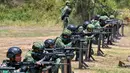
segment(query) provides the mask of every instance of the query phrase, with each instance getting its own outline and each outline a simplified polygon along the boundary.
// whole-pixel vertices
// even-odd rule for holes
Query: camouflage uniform
[[[101,27],[107,26],[106,25],[105,21],[110,19],[109,18],[109,17],[105,15],[104,16],[100,16],[99,20],[100,18],[100,23]]]
[[[61,60],[58,56],[54,55],[48,57],[51,58],[47,60],[50,61],[54,61],[55,65],[54,66],[53,64],[51,69],[49,69],[49,73],[58,73],[58,72],[60,65],[59,65],[61,61]],[[55,40],[53,39],[46,39],[44,42],[45,49],[49,49],[47,48],[51,49],[55,49]],[[54,53],[56,52],[49,50],[51,51],[46,51],[49,53]]]
[[[53,65],[50,72],[48,73],[58,73],[58,72],[60,65],[59,64],[61,63],[61,59],[56,57],[54,59],[54,57],[49,61],[55,61],[53,62],[57,65]]]
[[[58,48],[60,48],[71,47],[72,43],[71,40],[67,40],[62,37],[62,34],[61,36],[56,38],[55,42],[55,46]],[[71,36],[71,31],[70,31],[66,29],[63,31],[63,34],[70,34]]]
[[[32,48],[33,48],[33,50],[29,50],[25,56],[24,60],[22,61],[27,62],[31,62],[35,63],[40,60],[41,57],[42,60],[42,56],[39,58],[37,59],[34,57],[32,55],[34,49],[33,47],[35,46],[35,48],[39,49],[43,49],[43,43],[41,42],[34,42]],[[36,66],[38,67],[33,67],[30,69],[29,70],[30,73],[41,73],[42,72],[40,67]]]
[[[17,73],[17,72],[20,72],[20,65],[17,70],[0,70],[0,73]],[[0,65],[0,67],[13,67],[7,64],[7,62],[11,62],[9,60],[3,60],[2,64]],[[14,67],[14,66],[13,66]]]
[[[66,1],[66,6],[62,9],[62,13],[61,18],[63,20],[64,30],[66,28],[69,22],[69,16],[72,11],[71,7],[70,6],[70,2],[68,1]]]
[[[61,48],[72,47],[72,43],[70,38],[72,37],[70,37],[67,39],[64,38],[63,34],[70,35],[71,35],[71,31],[67,29],[65,29],[60,37],[57,37],[57,39],[55,41],[56,48]],[[62,66],[64,65],[61,66],[62,72],[63,73],[65,72],[66,73],[66,72],[63,70],[68,68],[67,67],[66,65]],[[61,62],[63,63],[67,63],[67,60],[66,59],[62,59]],[[72,59],[74,57],[68,57]],[[69,39],[69,40],[68,41],[68,39]]]
[[[39,60],[34,59],[32,56],[32,50],[29,50],[25,56],[24,61],[29,62],[34,62],[34,63]],[[38,48],[42,49],[44,47],[42,42],[34,42],[33,45]]]
[[[93,24],[89,24],[87,27],[87,31],[90,32],[92,32],[95,27]]]
[[[94,26],[96,28],[101,28],[100,23],[98,20],[92,20],[91,22]]]
[[[87,32],[93,32],[93,29],[96,27],[92,24],[88,24],[87,29],[86,33]],[[84,37],[86,42],[84,43],[89,43],[87,41],[89,40],[89,36],[86,36]]]
[[[96,38],[91,37],[93,36],[93,34],[89,34],[91,35],[85,36],[85,38],[87,42],[87,46],[93,44],[92,43],[91,41],[92,41]],[[96,32],[94,31],[95,27],[93,24],[88,24],[87,28],[87,32]],[[94,52],[91,46],[91,50],[90,52],[92,53],[88,53],[92,55],[93,53],[94,55]],[[89,52],[87,51],[86,51],[87,53]],[[88,47],[87,49],[89,49]],[[90,58],[90,55],[89,56]],[[87,60],[87,59],[86,58],[86,60]],[[90,46],[89,46],[89,47],[90,47]]]
[[[21,58],[22,50],[18,47],[10,47],[7,52],[6,55],[7,58],[9,58],[9,60],[3,60],[2,65],[1,63],[0,67],[12,67],[16,69],[14,70],[0,70],[0,73],[12,73],[25,72],[25,69],[23,72],[23,66],[22,66],[17,63],[21,62]]]
[[[105,16],[100,16],[100,18],[98,19],[107,20],[110,18],[108,16],[104,15]]]

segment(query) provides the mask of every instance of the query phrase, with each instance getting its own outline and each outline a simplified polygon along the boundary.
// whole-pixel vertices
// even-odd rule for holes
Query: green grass
[[[128,58],[129,53],[129,49],[125,49],[123,47],[121,48],[104,49],[106,50],[103,49],[103,52],[108,55],[104,56],[106,57],[102,57],[94,55],[94,57],[96,61],[97,62],[85,62],[89,65],[89,69],[80,70],[76,68],[78,68],[78,62],[73,64],[72,66],[76,69],[74,70],[75,72],[76,73],[130,73],[130,69],[128,68],[122,68],[118,67],[118,64],[119,60],[120,60],[126,63],[126,64],[130,64],[130,63],[126,61],[127,56]],[[96,54],[96,50],[94,50],[95,52]]]
[[[113,48],[109,49],[102,49],[101,47],[102,51],[107,55],[105,57],[97,56],[96,55],[97,48],[94,46],[93,48],[95,53],[93,57],[94,57],[96,61],[94,62],[85,62],[88,64],[89,68],[90,69],[82,69],[84,70],[77,69],[78,67],[78,62],[74,63],[76,62],[71,63],[74,65],[72,65],[74,69],[75,73],[130,73],[130,68],[122,68],[118,67],[118,63],[119,61],[123,61],[123,62],[127,64],[125,65],[130,65],[130,62],[127,61],[127,58],[130,54],[130,47],[124,47],[114,46],[110,46]],[[126,26],[125,29],[125,35],[127,36],[122,38],[126,38],[126,40],[123,42],[121,43],[127,44],[127,41],[128,43],[130,37],[130,33],[128,32],[130,32],[129,28],[130,28],[129,26]],[[128,41],[127,39],[128,38]]]

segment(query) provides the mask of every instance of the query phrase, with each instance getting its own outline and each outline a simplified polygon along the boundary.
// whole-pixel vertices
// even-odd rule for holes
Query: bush
[[[64,1],[56,0],[25,0],[24,4],[18,6],[14,6],[10,7],[10,5],[6,4],[0,4],[0,11],[1,9],[0,14],[0,21],[8,21],[6,20],[13,21],[21,21],[25,22],[30,21],[40,22],[41,24],[41,22],[52,21],[57,21],[61,13],[60,10],[61,6],[62,8],[63,2]]]

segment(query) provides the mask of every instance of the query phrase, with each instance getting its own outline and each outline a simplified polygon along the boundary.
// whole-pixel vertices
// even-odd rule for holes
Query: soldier
[[[82,30],[83,32],[82,26],[80,24],[78,27],[73,24],[69,24],[67,28],[69,30],[73,33],[71,33],[72,42],[73,40],[72,47],[80,47],[80,39],[81,35],[80,34]],[[76,56],[75,61],[78,61],[79,57],[79,51],[76,51]],[[80,28],[81,28],[81,29],[80,30]]]
[[[59,64],[61,60],[61,59],[55,56],[50,57],[50,60],[48,61],[55,61],[56,65],[53,65],[51,69],[50,68],[49,73],[58,73],[59,67],[58,63]],[[52,39],[48,39],[44,41],[44,45],[46,49],[49,48],[49,49],[53,48],[54,50],[55,46],[55,41]],[[53,51],[49,51],[47,52],[52,52],[53,54]]]
[[[54,48],[55,46],[55,41],[52,39],[48,39],[44,41],[44,47],[47,48]]]
[[[85,21],[82,26],[83,26],[83,30],[86,30],[88,25],[91,23],[89,21]]]
[[[61,36],[56,38],[55,43],[56,47],[59,48],[71,47],[72,46],[71,43],[72,45],[71,38],[71,31],[67,29],[65,29],[61,35]]]
[[[92,19],[91,23],[96,27],[94,28],[101,28],[99,20],[100,16],[101,15],[97,15]]]
[[[44,47],[42,42],[34,42],[32,48],[32,50],[29,50],[25,56],[24,60],[22,61],[27,62],[37,63],[38,64],[37,66],[33,67],[29,70],[31,73],[39,73],[37,72],[41,73],[41,70],[39,66],[38,65],[40,65],[38,61],[42,59],[43,58],[44,58],[43,54],[44,50]]]
[[[69,24],[67,27],[67,29],[71,31],[72,33],[77,32],[77,27],[73,24]]]
[[[95,34],[92,33],[91,32],[93,32],[94,29],[95,27],[93,24],[90,23],[87,25],[87,32],[89,33],[90,32],[90,34],[88,36],[85,36],[86,42],[87,43],[86,57],[85,58],[86,61],[92,61],[90,60],[90,57],[94,60],[94,58],[92,56],[94,54],[94,52],[92,48],[92,42],[94,37],[95,37]],[[94,35],[94,36],[93,35]],[[93,36],[93,37],[92,37]]]
[[[96,27],[92,24],[88,24],[87,29],[88,32],[93,32],[93,29]]]
[[[71,35],[71,31],[66,28],[61,35],[61,36],[56,38],[55,42],[56,48],[64,48],[62,49],[69,47],[69,48],[72,47]],[[74,55],[72,56],[66,57],[66,59],[62,59],[61,61],[62,63],[66,63],[70,64],[66,66],[67,65],[61,66],[62,70],[62,73],[70,73],[71,70],[72,72],[71,67],[71,59],[72,59]],[[69,50],[67,50],[66,53],[73,54],[73,52]]]
[[[66,28],[69,22],[69,15],[71,14],[72,10],[70,5],[70,1],[67,0],[64,8],[62,9],[62,13],[61,18],[63,21],[64,30]]]
[[[43,53],[44,46],[43,48],[43,43],[41,42],[34,42],[32,48],[32,50],[29,50],[25,56],[25,57],[24,61],[31,62],[35,62],[41,60],[41,58],[43,57],[39,56],[41,54]],[[40,54],[38,56],[37,52],[38,53]]]
[[[105,21],[109,19],[110,18],[106,15],[102,15],[104,16],[100,16],[99,21],[100,21],[100,25],[101,27],[105,27],[106,25]]]
[[[22,56],[21,58],[22,50],[18,47],[10,47],[7,52],[6,57],[10,59],[8,60],[4,60],[2,64],[1,63],[1,67],[15,67],[16,70],[12,71],[4,70],[1,72],[0,73],[4,73],[13,72],[22,72],[22,67],[19,65],[15,65],[20,62],[21,62],[21,60]]]

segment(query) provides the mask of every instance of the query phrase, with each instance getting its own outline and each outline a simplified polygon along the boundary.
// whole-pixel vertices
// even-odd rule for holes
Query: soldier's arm
[[[32,51],[28,51],[25,56],[24,60],[22,61],[27,62],[33,62],[34,60],[32,56],[31,55]]]
[[[0,67],[6,67],[7,66],[7,62],[9,62],[9,60],[3,60],[2,64],[0,64]]]
[[[65,48],[67,46],[62,42],[61,38],[59,38],[55,41],[57,42],[55,43],[57,48]]]

